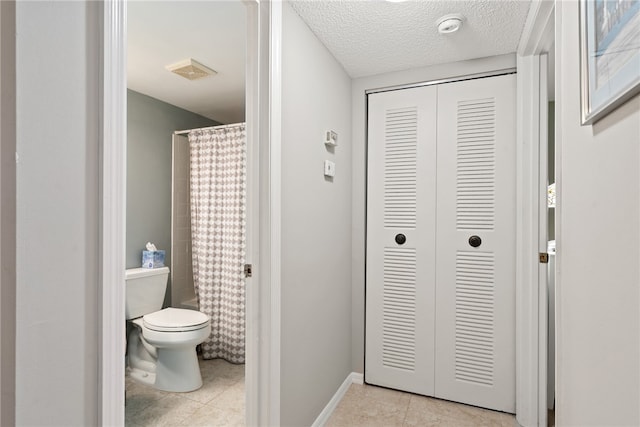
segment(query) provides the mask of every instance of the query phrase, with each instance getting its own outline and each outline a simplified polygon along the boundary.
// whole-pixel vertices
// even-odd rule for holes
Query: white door
[[[369,130],[367,220],[366,364],[366,379],[371,383],[421,394],[433,395],[434,375],[434,355],[433,340],[423,339],[434,334],[434,301],[435,271],[432,263],[422,261],[435,258],[435,211],[433,207],[436,191],[436,88],[432,86],[420,88],[381,93],[369,96]],[[401,235],[405,236],[405,243],[397,243],[396,235],[401,242]]]
[[[510,412],[515,409],[515,77],[511,75],[369,95],[369,106],[366,328],[365,380],[369,383]],[[398,233],[407,236],[404,243],[395,240]]]
[[[438,90],[438,165],[436,285],[436,369],[435,380],[436,396],[446,399],[509,412],[515,412],[515,227],[516,189],[515,74],[441,85]]]

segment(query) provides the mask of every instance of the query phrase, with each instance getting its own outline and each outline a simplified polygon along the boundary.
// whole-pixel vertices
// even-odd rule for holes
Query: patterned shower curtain
[[[245,298],[244,275],[245,237],[245,179],[246,173],[245,124],[235,126],[196,130],[189,133],[190,157],[190,179],[192,250],[194,285],[200,311],[211,317],[211,336],[201,344],[204,359],[221,358],[233,363],[245,363]]]

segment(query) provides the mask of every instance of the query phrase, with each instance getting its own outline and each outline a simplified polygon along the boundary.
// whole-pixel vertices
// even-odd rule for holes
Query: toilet
[[[126,320],[132,322],[127,342],[127,364],[130,376],[140,382],[161,390],[173,392],[186,392],[195,390],[203,386],[195,347],[209,336],[211,330],[209,317],[203,313],[194,310],[171,308],[162,309],[169,273],[169,267],[151,269],[138,268],[126,270]]]

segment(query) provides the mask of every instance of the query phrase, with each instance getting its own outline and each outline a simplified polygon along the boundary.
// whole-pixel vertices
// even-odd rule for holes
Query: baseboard
[[[319,415],[311,426],[312,427],[322,427],[329,419],[344,396],[351,384],[363,384],[363,374],[352,372],[347,377],[340,386],[334,395]]]
[[[352,383],[362,385],[364,384],[364,376],[362,373],[358,373],[352,372],[350,375],[352,379]]]

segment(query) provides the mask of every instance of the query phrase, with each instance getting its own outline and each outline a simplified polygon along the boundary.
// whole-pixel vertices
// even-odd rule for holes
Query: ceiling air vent
[[[207,67],[193,59],[190,58],[174,64],[166,66],[166,69],[189,80],[195,80],[209,76],[217,74],[217,72]]]

